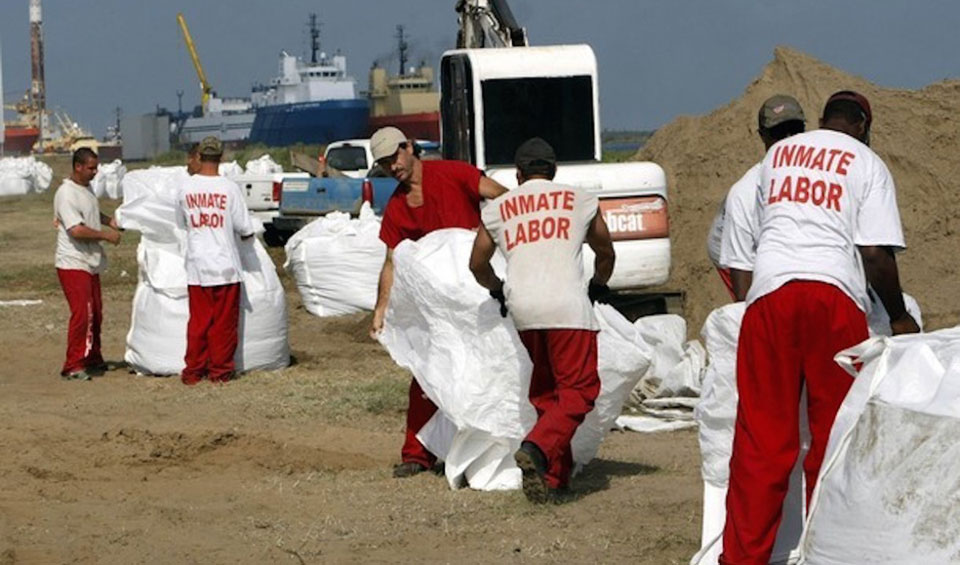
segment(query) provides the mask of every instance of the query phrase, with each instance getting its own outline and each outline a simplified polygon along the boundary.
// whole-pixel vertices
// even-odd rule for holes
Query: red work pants
[[[436,406],[424,393],[415,378],[410,381],[406,428],[406,435],[401,454],[403,462],[410,462],[417,463],[430,469],[436,460],[436,456],[424,447],[416,436],[422,427],[427,423],[437,410]]]
[[[546,457],[548,466],[545,480],[552,489],[566,486],[573,466],[572,453],[570,442],[577,428],[592,409],[600,390],[600,382],[597,369],[597,332],[588,330],[560,329],[520,331],[519,335],[531,358],[533,366],[529,397],[537,412],[538,419],[534,427],[524,440],[536,444]]]
[[[68,335],[65,361],[62,367],[61,375],[77,372],[103,363],[100,337],[102,318],[101,288],[99,275],[80,270],[57,269],[57,274],[71,313],[68,329]]]
[[[748,307],[742,322],[738,347],[737,378],[739,401],[731,462],[721,565],[764,564],[769,562],[780,521],[783,501],[788,489],[789,476],[798,456],[800,442],[798,421],[801,390],[805,381],[808,394],[808,418],[811,435],[811,447],[804,460],[808,504],[815,485],[834,418],[852,383],[852,378],[832,360],[835,354],[868,338],[865,315],[848,296],[835,286],[820,282],[794,281],[759,299]]]
[[[230,380],[235,369],[234,357],[238,341],[239,309],[241,288],[239,283],[217,286],[188,285],[190,316],[187,329],[187,346],[185,358],[185,367],[180,378],[187,384],[193,384],[205,378],[213,382]]]

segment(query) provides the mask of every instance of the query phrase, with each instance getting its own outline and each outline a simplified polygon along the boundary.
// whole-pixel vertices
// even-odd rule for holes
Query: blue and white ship
[[[362,137],[367,133],[369,114],[369,101],[358,96],[356,80],[347,74],[346,57],[338,53],[331,57],[320,51],[319,32],[315,15],[310,15],[311,57],[309,62],[282,51],[279,58],[279,74],[265,85],[255,86],[250,99],[220,99],[215,96],[210,99],[206,115],[188,118],[181,129],[180,136],[182,143],[194,143],[209,135],[216,135],[226,142],[239,142],[262,143],[272,146],[299,144],[321,144],[336,140]]]

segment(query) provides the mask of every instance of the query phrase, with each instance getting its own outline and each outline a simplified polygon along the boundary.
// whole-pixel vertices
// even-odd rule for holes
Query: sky
[[[960,1],[946,0],[508,0],[517,20],[527,28],[531,44],[589,43],[595,51],[599,66],[602,127],[617,130],[654,129],[681,115],[701,115],[736,98],[771,59],[776,45],[787,45],[884,86],[914,89],[947,78],[960,78]],[[199,104],[200,88],[176,22],[177,11],[183,11],[209,80],[221,96],[246,96],[254,82],[264,82],[276,74],[279,51],[308,54],[307,16],[312,12],[319,13],[323,51],[347,55],[348,71],[366,91],[368,70],[374,61],[387,62],[395,72],[395,25],[405,25],[413,64],[423,59],[435,65],[443,51],[454,46],[456,29],[455,0],[342,0],[335,2],[296,0],[43,0],[47,106],[64,108],[77,121],[100,138],[115,118],[115,107],[127,115],[149,113],[159,106],[177,110],[177,91],[182,89],[184,110]],[[0,41],[2,45],[4,98],[9,105],[27,89],[30,78],[28,0],[0,0]]]

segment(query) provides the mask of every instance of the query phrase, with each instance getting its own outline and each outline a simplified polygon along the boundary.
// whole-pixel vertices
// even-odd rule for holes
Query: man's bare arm
[[[490,263],[490,261],[494,254],[496,247],[495,243],[489,233],[483,225],[481,225],[476,236],[469,263],[470,269],[478,283],[489,290],[494,291],[502,290],[502,282],[496,275]]]
[[[899,278],[898,268],[893,250],[886,246],[863,246],[859,248],[863,261],[867,280],[880,299],[888,314],[893,335],[908,333],[918,333],[920,329],[916,322],[907,311],[903,299]]]
[[[491,200],[507,192],[506,188],[497,182],[485,176],[481,176],[479,184],[479,192],[481,197],[488,200]]]
[[[594,273],[591,283],[598,285],[605,285],[609,280],[612,274],[615,263],[615,254],[611,238],[606,224],[601,214],[598,211],[589,227],[586,236],[586,242],[595,254],[595,266]]]
[[[110,230],[95,230],[83,224],[77,224],[66,231],[72,237],[76,239],[92,241],[106,241],[114,244],[118,244],[121,236],[118,231]]]
[[[752,283],[752,271],[740,270],[741,269],[730,268],[730,276],[735,300],[739,302],[745,301],[746,296]]]
[[[378,288],[378,294],[370,330],[370,334],[374,335],[380,332],[383,327],[385,314],[389,301],[390,293],[393,282],[393,263],[392,259],[393,249],[388,248],[385,257],[383,265],[380,272]]]
[[[100,213],[101,224],[106,225],[115,230],[119,231],[119,227],[114,217],[112,217],[102,213]]]

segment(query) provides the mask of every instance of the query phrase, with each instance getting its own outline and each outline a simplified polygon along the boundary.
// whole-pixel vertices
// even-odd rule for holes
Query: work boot
[[[523,441],[519,450],[514,453],[515,460],[522,473],[522,486],[524,494],[530,502],[541,504],[551,500],[552,490],[548,485],[545,479],[547,464],[546,457],[537,445],[528,441]]]
[[[393,478],[407,478],[419,474],[428,470],[428,467],[416,462],[404,462],[397,465],[393,468]]]
[[[182,373],[181,376],[181,382],[188,386],[193,386],[197,384],[203,380],[203,377],[195,375]]]

